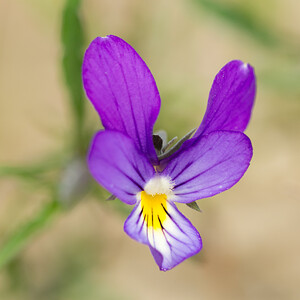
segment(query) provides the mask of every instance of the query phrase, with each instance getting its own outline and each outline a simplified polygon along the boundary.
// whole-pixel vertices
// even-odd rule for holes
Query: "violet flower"
[[[203,120],[193,137],[185,141],[179,150],[163,159],[159,158],[153,143],[153,127],[160,110],[160,96],[153,77],[145,63],[133,48],[123,40],[115,36],[108,36],[104,38],[98,37],[92,42],[86,51],[83,64],[83,81],[86,94],[99,114],[105,129],[97,133],[93,139],[88,157],[88,165],[91,173],[97,182],[126,204],[135,205],[132,212],[125,222],[124,229],[128,235],[139,242],[148,245],[155,260],[161,270],[167,271],[202,249],[202,241],[200,235],[188,219],[179,212],[174,202],[187,203],[215,195],[228,189],[238,182],[248,168],[252,155],[252,147],[249,138],[243,133],[249,121],[254,100],[256,87],[254,71],[251,66],[240,61],[232,61],[225,65],[217,75],[210,92],[207,109]]]

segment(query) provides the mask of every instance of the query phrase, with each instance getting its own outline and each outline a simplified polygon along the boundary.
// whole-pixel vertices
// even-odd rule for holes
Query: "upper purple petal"
[[[207,108],[202,122],[194,136],[195,137],[212,132],[212,131],[221,130],[243,131],[245,130],[250,119],[252,109],[256,92],[256,83],[254,69],[248,64],[246,64],[241,61],[236,60],[228,63],[219,71],[215,78],[210,93]]]
[[[189,143],[189,147],[185,146],[171,157],[168,164],[161,174],[170,176],[174,183],[175,202],[179,202],[188,203],[199,199],[212,196],[228,189],[238,182],[249,166],[252,155],[252,148],[250,139],[244,134],[240,132],[226,131],[217,131],[193,140]]]
[[[88,158],[88,163],[89,169],[95,180],[114,195],[127,204],[132,204],[136,203],[136,194],[142,191],[146,182],[153,176],[155,172],[153,167],[147,158],[136,147],[134,143],[131,139],[120,132],[105,130],[97,133],[92,142]]]
[[[154,78],[145,63],[135,50],[127,43],[123,40],[115,36],[110,35],[106,37],[97,37],[90,45],[86,51],[84,58],[82,74],[84,87],[87,95],[90,100],[99,114],[105,129],[117,130],[131,137],[134,141],[136,145],[153,163],[157,163],[157,158],[152,140],[152,136],[153,126],[159,113],[160,107],[160,96]]]

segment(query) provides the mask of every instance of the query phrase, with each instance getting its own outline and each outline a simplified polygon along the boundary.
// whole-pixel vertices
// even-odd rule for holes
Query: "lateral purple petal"
[[[162,173],[164,175],[170,176],[174,183],[174,191],[175,197],[174,201],[178,202],[187,203],[206,197],[210,197],[228,189],[238,182],[249,166],[252,155],[252,147],[250,139],[244,134],[240,132],[226,131],[217,131],[193,140],[188,147],[184,147],[177,152],[170,160],[168,164]]]
[[[244,131],[246,128],[250,119],[252,109],[256,92],[256,83],[254,69],[248,64],[246,64],[241,61],[236,60],[228,63],[219,71],[214,80],[209,96],[208,105],[202,122],[194,136],[195,137],[212,132],[217,130]]]
[[[174,203],[168,201],[165,208],[167,212],[167,216],[165,220],[161,222],[161,228],[155,228],[147,225],[147,219],[144,218],[142,212],[141,202],[139,202],[125,222],[124,227],[125,232],[132,238],[140,242],[148,245],[153,256],[161,271],[166,271],[171,269],[186,259],[198,253],[202,247],[202,241],[198,232],[187,218],[186,218],[179,212]]]
[[[153,144],[152,137],[153,127],[159,113],[160,107],[160,96],[154,79],[150,71],[143,60],[133,48],[123,40],[115,36],[111,35],[103,38],[99,37],[92,41],[86,52],[84,57],[82,74],[84,87],[87,95],[90,100],[99,114],[105,129],[115,130],[126,134],[133,139],[136,145],[152,162],[157,163],[157,158]]]
[[[136,198],[136,194],[142,191],[146,182],[154,175],[155,171],[148,159],[136,147],[134,143],[131,139],[120,132],[105,130],[97,133],[92,142],[88,158],[88,167],[95,180],[106,189],[126,204],[135,204],[137,200]]]

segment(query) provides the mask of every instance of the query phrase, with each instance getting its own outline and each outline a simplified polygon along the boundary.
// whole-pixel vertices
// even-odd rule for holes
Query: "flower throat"
[[[166,219],[167,215],[167,195],[163,194],[150,195],[143,191],[141,193],[141,204],[142,210],[141,212],[145,221],[147,225],[147,227],[153,227],[154,230],[159,229],[163,229],[163,223]]]

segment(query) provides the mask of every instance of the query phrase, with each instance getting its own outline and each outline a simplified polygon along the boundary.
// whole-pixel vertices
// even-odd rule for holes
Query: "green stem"
[[[65,160],[65,155],[57,154],[45,157],[42,161],[33,163],[31,165],[17,166],[0,166],[0,178],[3,177],[12,177],[27,178],[31,178],[35,179],[39,176],[45,173],[51,171],[49,170],[59,169],[62,167]]]
[[[51,218],[59,211],[60,211],[61,207],[57,201],[53,201],[44,206],[42,209],[37,216],[36,216],[26,224],[23,225],[18,229],[10,236],[9,236],[0,249],[0,269],[4,266],[16,256],[26,245],[28,240],[50,221]]]
[[[82,86],[82,79],[81,75],[82,65],[82,61],[84,53],[84,30],[82,24],[80,13],[81,0],[65,0],[65,3],[62,16],[61,38],[63,55],[62,66],[66,84],[69,92],[70,104],[71,111],[73,116],[75,133],[73,131],[75,145],[77,152],[81,153],[86,149],[82,149],[83,145],[85,113],[85,101]]]

